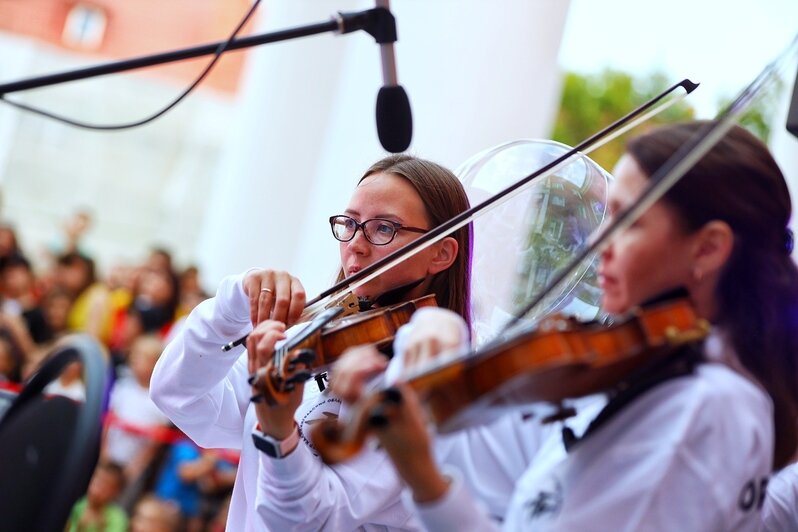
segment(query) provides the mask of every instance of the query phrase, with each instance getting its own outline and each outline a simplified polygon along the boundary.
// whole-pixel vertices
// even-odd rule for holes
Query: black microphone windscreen
[[[792,95],[791,102],[788,113],[786,125],[787,130],[795,136],[798,137],[798,73],[797,73]]]
[[[386,151],[393,153],[403,152],[409,147],[412,136],[412,116],[408,97],[402,86],[391,86],[380,88],[377,99],[376,110],[376,118],[378,135],[381,144]]]

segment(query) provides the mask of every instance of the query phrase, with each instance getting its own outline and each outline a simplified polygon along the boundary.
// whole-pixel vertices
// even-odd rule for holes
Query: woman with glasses
[[[182,329],[165,349],[151,380],[151,397],[176,425],[201,446],[241,449],[241,459],[227,521],[227,530],[417,530],[416,521],[400,501],[401,484],[383,452],[370,451],[353,463],[338,467],[327,467],[317,458],[306,435],[310,426],[319,420],[338,415],[341,404],[321,379],[297,385],[285,406],[271,406],[265,402],[251,403],[250,398],[259,392],[246,383],[248,375],[271,360],[277,342],[286,337],[285,330],[297,321],[305,305],[305,293],[300,281],[288,273],[269,270],[252,270],[223,280],[215,297],[194,308]],[[374,164],[361,179],[344,213],[330,218],[333,236],[340,241],[341,279],[351,276],[468,208],[468,201],[461,184],[450,171],[432,162],[404,155],[393,155]],[[466,226],[355,290],[356,296],[378,306],[435,293],[438,305],[455,312],[468,322],[470,245],[470,226]],[[222,353],[220,346],[251,331],[246,346]]]

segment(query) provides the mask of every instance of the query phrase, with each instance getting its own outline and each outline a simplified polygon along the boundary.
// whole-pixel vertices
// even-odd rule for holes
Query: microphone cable
[[[66,117],[26,104],[9,100],[4,95],[0,95],[0,100],[11,106],[43,116],[79,128],[100,131],[116,131],[138,127],[153,121],[162,116],[175,107],[193,91],[210,73],[223,54],[235,39],[245,25],[252,17],[262,0],[255,0],[253,4],[226,41],[219,45],[212,59],[199,75],[177,98],[161,110],[146,118],[134,122],[105,125],[88,123]]]

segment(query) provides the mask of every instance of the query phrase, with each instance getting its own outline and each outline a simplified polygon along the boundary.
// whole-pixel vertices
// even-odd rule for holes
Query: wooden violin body
[[[708,333],[708,324],[697,316],[691,305],[684,299],[667,301],[633,312],[630,318],[608,326],[596,322],[582,323],[559,316],[549,317],[533,330],[506,341],[498,342],[465,358],[442,363],[409,376],[406,381],[418,394],[440,432],[448,432],[478,423],[486,423],[507,407],[539,402],[559,403],[563,400],[605,391],[633,378],[635,372],[667,356],[677,347],[703,338]],[[391,399],[389,391],[381,391],[353,406],[350,426],[342,426],[336,421],[329,421],[315,427],[311,437],[323,460],[334,463],[348,458],[360,449],[369,430],[369,419]]]
[[[390,346],[399,327],[408,322],[417,308],[436,305],[435,295],[428,295],[417,299],[386,307],[348,315],[327,323],[307,334],[301,330],[296,337],[277,350],[271,362],[250,377],[250,383],[259,389],[265,400],[273,404],[282,404],[286,401],[294,383],[303,381],[310,377],[310,370],[317,370],[333,364],[349,347],[373,343],[379,349]]]
[[[294,349],[309,348],[314,350],[317,357],[313,367],[325,367],[330,365],[350,347],[367,344],[375,344],[379,349],[391,344],[398,329],[410,320],[413,313],[419,308],[431,306],[436,306],[435,295],[428,295],[420,298],[383,308],[379,308],[346,316],[331,323]]]
[[[484,410],[537,402],[558,403],[565,399],[581,397],[611,389],[634,375],[636,371],[666,356],[676,347],[702,338],[707,334],[708,324],[699,318],[686,300],[664,302],[648,309],[636,311],[631,318],[608,326],[596,322],[580,323],[575,320],[556,315],[543,320],[536,329],[484,350],[464,360],[428,374],[411,377],[409,382],[420,394],[440,433],[452,431],[485,419]]]

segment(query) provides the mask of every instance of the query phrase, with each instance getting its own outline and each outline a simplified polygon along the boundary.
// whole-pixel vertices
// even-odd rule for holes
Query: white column
[[[328,34],[259,47],[248,58],[239,107],[227,124],[229,134],[217,172],[198,245],[197,256],[208,286],[214,286],[221,277],[256,265],[291,270],[301,226],[307,218],[306,205],[315,180],[319,149],[329,128],[329,115],[336,107],[334,87],[340,74],[342,52],[341,39]],[[331,15],[308,1],[264,2],[258,32],[265,32],[325,20]]]
[[[231,136],[219,170],[197,254],[209,285],[223,276],[256,264],[287,269],[301,277],[311,296],[328,286],[337,266],[337,249],[326,222],[328,216],[342,210],[363,170],[384,154],[376,137],[374,106],[381,79],[378,47],[366,33],[334,37],[321,36],[262,48],[250,61],[240,112],[230,120]],[[547,135],[558,105],[560,80],[557,57],[569,1],[556,0],[508,0],[492,3],[477,0],[393,1],[399,38],[396,48],[399,79],[410,96],[415,131],[409,152],[433,160],[453,168],[478,151],[501,142],[522,137],[542,137]],[[351,10],[368,8],[374,4],[363,1],[337,1],[335,6],[304,0],[267,3],[262,31],[321,20],[330,14],[322,9]]]

